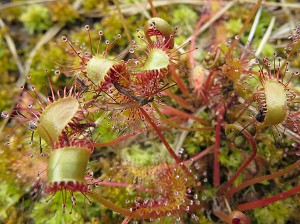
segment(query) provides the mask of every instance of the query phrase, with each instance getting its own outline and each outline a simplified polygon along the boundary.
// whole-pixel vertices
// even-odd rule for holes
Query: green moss
[[[17,185],[10,182],[2,182],[0,186],[0,221],[3,220],[3,221],[9,218],[9,209],[10,207],[15,205],[18,202],[22,195],[22,191],[20,191],[20,187]]]
[[[162,144],[157,144],[153,142],[148,142],[143,145],[132,145],[131,147],[127,147],[123,149],[122,148],[121,155],[122,159],[131,163],[140,165],[142,167],[148,166],[154,163],[153,159],[153,155],[160,158],[165,158],[169,155],[168,154],[166,150]]]
[[[292,198],[288,198],[282,201],[278,201],[262,208],[256,209],[254,209],[254,216],[256,219],[256,223],[259,224],[274,224],[272,223],[283,224],[288,223],[289,218],[291,214],[295,212],[295,208],[297,207],[296,203],[294,202]]]
[[[258,137],[257,136],[258,142],[258,153],[264,157],[268,162],[271,166],[281,161],[282,161],[282,156],[283,152],[282,149],[276,147],[276,145],[272,136],[272,134],[273,130],[265,130],[264,133],[260,133]]]
[[[59,23],[63,24],[70,23],[74,23],[79,17],[79,15],[77,11],[69,4],[67,0],[63,0],[61,1],[57,1],[54,3],[49,5],[49,9],[51,10],[52,20]]]
[[[79,11],[74,10],[71,5],[75,0],[64,0],[37,5],[29,5],[7,9],[1,12],[1,16],[8,28],[0,30],[0,72],[1,76],[0,111],[10,109],[19,99],[19,89],[14,85],[19,75],[18,69],[4,38],[5,34],[9,32],[14,41],[23,64],[28,58],[28,54],[37,43],[44,32],[54,24],[67,24],[57,36],[57,40],[52,40],[38,51],[32,62],[30,70],[31,80],[37,90],[45,94],[44,85],[48,83],[44,70],[48,69],[51,81],[55,90],[63,88],[73,83],[75,77],[53,76],[55,69],[64,70],[65,66],[72,68],[78,68],[81,62],[80,58],[64,51],[70,48],[60,40],[62,35],[67,36],[75,48],[90,52],[88,32],[83,28],[85,24],[89,24],[93,48],[95,54],[99,38],[98,30],[104,31],[101,44],[101,54],[106,47],[105,40],[113,41],[119,33],[123,36],[109,48],[108,57],[114,57],[125,50],[130,46],[118,14],[112,10],[106,10],[106,6],[112,6],[112,1],[102,1],[90,0],[82,1],[82,6]],[[50,202],[34,203],[25,191],[28,187],[21,188],[19,183],[11,180],[15,179],[14,162],[27,151],[39,150],[39,139],[34,137],[35,145],[29,147],[30,136],[21,125],[14,133],[14,137],[8,140],[14,141],[9,147],[0,149],[0,179],[2,184],[0,188],[0,222],[10,223],[83,223],[84,221],[102,223],[122,223],[123,217],[102,206],[94,206],[84,205],[84,196],[76,194],[78,201],[71,216],[67,213],[71,210],[71,201],[68,195],[66,212],[64,215],[61,208],[62,200],[60,192]],[[153,137],[155,131],[151,130],[145,135],[140,134],[136,139],[133,137],[117,144],[104,148],[96,148],[90,165],[96,176],[104,180],[132,184],[140,177],[142,185],[149,185],[145,181],[149,181],[144,170],[154,164],[161,164],[169,155],[161,144],[156,142]],[[255,165],[261,175],[273,173],[290,165],[297,159],[295,155],[282,156],[285,150],[293,151],[292,142],[287,135],[282,148],[276,148],[272,131],[268,129],[256,133],[255,137],[259,153],[268,164],[260,161],[258,156]],[[207,52],[211,45],[217,46],[216,40],[225,40],[224,33],[220,33],[221,37],[216,37],[214,28],[227,19],[225,34],[229,33],[231,38],[238,33],[243,23],[248,17],[251,7],[240,4],[227,11],[223,18],[202,33],[197,36],[195,46],[201,49],[194,51],[196,66],[200,63],[199,52]],[[202,17],[198,8],[190,5],[171,4],[155,8],[158,14],[172,25],[179,27],[175,40],[178,45],[186,42],[186,38],[194,31],[196,22]],[[296,205],[298,198],[291,198],[247,212],[253,223],[299,223],[299,214]],[[204,149],[215,144],[215,126],[216,110],[208,107],[209,103],[215,104],[214,97],[209,97],[207,103],[202,101],[197,104],[206,107],[201,114],[202,118],[210,122],[211,131],[189,131],[183,146],[187,155],[191,157],[196,155]],[[284,181],[295,182],[296,170],[283,177],[260,183],[242,190],[228,200],[231,206],[257,195],[263,197],[271,196],[291,186]],[[217,189],[212,187],[213,155],[209,154],[197,162],[208,172],[207,181],[202,183],[206,190],[198,194],[208,198],[200,203],[205,206],[206,212],[196,211],[200,221],[194,221],[188,213],[180,213],[184,223],[210,223],[211,204]],[[244,152],[227,147],[228,141],[221,131],[221,141],[220,170],[222,185],[233,175],[251,151],[248,143]],[[133,205],[137,197],[146,198],[150,195],[137,189],[111,186],[99,186],[100,194],[118,205],[127,208]],[[100,143],[112,141],[123,134],[111,130],[112,120],[109,112],[98,111],[88,116],[100,121],[92,134]],[[122,10],[131,35],[137,39],[136,28],[142,29],[146,16],[137,9],[134,0],[122,1]],[[178,86],[171,87],[174,94],[185,99],[196,111],[197,107],[189,80],[191,73],[188,60],[184,61],[187,54],[181,57],[180,67],[177,71],[183,83],[187,84],[190,96],[183,96]],[[275,15],[273,11],[263,11],[251,47],[255,49],[259,44],[270,22],[271,16]],[[252,100],[259,82],[257,77],[250,79],[242,74],[240,85],[250,93],[243,99]],[[236,121],[239,111],[233,111],[235,107],[241,107],[232,100],[226,109],[223,125]],[[266,44],[260,56],[268,56],[285,44],[279,37]],[[256,111],[250,111],[250,107],[242,105],[246,111],[237,121],[244,125],[252,121],[247,115],[255,115]],[[180,129],[163,129],[163,133],[170,143],[174,142]],[[273,30],[284,26],[286,15],[282,16],[276,11],[276,25]],[[162,96],[162,102],[184,111],[167,96]],[[253,163],[237,179],[234,184],[240,183],[246,178],[252,178],[247,171]],[[211,82],[224,88],[224,83],[219,83],[218,73],[207,75],[212,78]],[[234,59],[239,58],[242,53],[239,43],[233,51]],[[293,66],[299,66],[299,58],[289,58],[291,70],[295,70]],[[156,223],[173,223],[178,214],[161,220]],[[15,121],[11,120],[7,123],[8,133],[5,129],[1,136],[11,134],[11,127]],[[239,41],[245,44],[252,21]],[[146,44],[140,40],[139,52],[144,56],[143,49]],[[228,52],[229,47],[223,43],[221,56]],[[85,101],[93,99],[89,91],[83,95]],[[299,78],[290,82],[298,89]],[[204,128],[199,123],[194,122],[193,128]],[[95,15],[94,9],[102,18],[90,17]],[[130,146],[123,148],[127,141],[132,141]],[[279,138],[274,127],[273,131],[277,141]],[[295,105],[290,114],[299,110]],[[238,94],[235,82],[233,92]],[[185,110],[188,114],[195,111]],[[30,33],[37,33],[37,35],[27,35]],[[255,67],[253,74],[259,70]],[[179,124],[185,126],[184,120]],[[215,6],[223,6],[216,2]],[[205,89],[203,94],[209,94]],[[298,93],[295,102],[300,97]],[[212,70],[204,72],[218,72]],[[47,143],[42,141],[43,147]],[[158,156],[162,161],[157,161]],[[124,161],[130,161],[126,165]],[[70,76],[75,74],[70,72]]]
[[[0,89],[0,111],[8,110],[12,105],[14,102],[14,96],[15,96],[19,93],[20,89],[15,85],[15,81],[16,81],[19,75],[16,64],[10,52],[7,47],[6,43],[4,41],[0,35],[0,72],[1,76],[0,83],[1,88]],[[5,33],[4,31],[3,34]]]
[[[227,22],[225,23],[225,27],[228,33],[228,37],[232,37],[238,34],[241,29],[243,25],[242,19],[238,18],[239,19],[231,19]]]
[[[65,86],[67,82],[63,81],[66,78],[62,76],[54,76],[54,70],[59,69],[63,69],[63,67],[66,63],[68,59],[61,59],[63,58],[67,58],[62,46],[60,46],[53,42],[50,42],[39,50],[33,60],[30,69],[31,82],[33,83],[38,91],[44,89],[44,85],[48,83],[48,79],[44,70],[48,70],[49,75],[52,84],[57,85]]]
[[[45,7],[41,5],[34,5],[27,7],[27,8],[24,13],[21,14],[20,19],[23,23],[27,31],[31,34],[35,33],[36,32],[41,32],[47,30],[52,24],[51,18],[50,15],[50,11]]]
[[[197,22],[198,16],[197,14],[191,6],[187,5],[179,5],[173,12],[172,21],[170,21],[173,27],[180,27],[179,32],[181,34],[185,35],[189,35],[194,32],[193,31],[193,30]]]
[[[222,148],[220,151],[220,160],[221,164],[230,169],[231,170],[237,170],[241,164],[242,163],[242,159],[241,154],[238,150],[230,150],[227,148],[222,147]]]
[[[49,202],[44,201],[37,203],[35,203],[32,212],[30,216],[33,219],[34,223],[42,223],[53,224],[60,223],[64,224],[70,223],[68,224],[83,223],[84,221],[83,215],[84,213],[84,207],[89,205],[84,205],[83,196],[79,194],[75,194],[77,200],[77,204],[73,209],[72,214],[68,214],[71,210],[72,205],[71,204],[71,195],[67,193],[66,210],[64,214],[62,207],[63,199],[61,193],[57,193]]]
[[[0,30],[0,74],[2,74],[1,77],[0,83],[4,83],[11,82],[15,80],[15,77],[9,76],[9,72],[11,72],[14,74],[18,73],[17,72],[17,67],[15,62],[9,50],[6,41],[5,43],[4,35],[9,31],[7,30],[4,29]]]
[[[115,46],[110,50],[111,54],[116,54],[120,52],[126,48],[126,47],[131,45],[131,43],[129,43],[128,39],[124,31],[123,25],[120,19],[119,15],[113,13],[112,15],[103,18],[103,20],[97,25],[95,27],[96,31],[101,30],[103,31],[105,40],[109,40],[110,42],[115,39],[118,34],[121,34],[122,36],[115,44]],[[143,24],[142,20],[140,20],[138,16],[131,16],[126,18],[126,22],[127,26],[129,29],[131,37],[132,38],[134,37],[136,33],[136,29],[142,26]]]
[[[19,88],[18,88],[13,84],[3,84],[2,86],[1,84],[0,95],[0,111],[9,110],[11,106],[12,106],[14,102],[13,97],[17,95],[19,92]]]
[[[89,10],[102,9],[102,10],[105,9],[108,4],[108,0],[106,0],[99,2],[99,0],[86,0],[82,2],[82,5],[85,10]]]

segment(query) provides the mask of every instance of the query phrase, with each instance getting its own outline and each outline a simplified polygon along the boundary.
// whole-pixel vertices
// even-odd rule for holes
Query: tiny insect
[[[29,126],[29,130],[34,131],[37,129],[37,122],[35,120],[31,120],[30,122],[29,120],[28,128]]]
[[[116,83],[114,83],[115,88],[121,93],[125,95],[129,98],[135,101],[141,106],[143,106],[150,102],[151,102],[155,99],[154,98],[153,96],[147,98],[145,97],[146,98],[141,98],[133,95],[123,87]]]
[[[233,81],[230,81],[226,82],[223,86],[222,84],[221,91],[222,95],[226,98],[230,97],[229,96],[232,92],[233,90],[234,92],[234,85]]]
[[[258,113],[257,113],[255,117],[256,121],[260,122],[260,123],[264,122],[265,118],[265,114],[263,109],[260,109]]]
[[[146,97],[139,97],[134,95],[126,88],[116,83],[114,83],[114,87],[121,93],[126,96],[134,102],[117,102],[113,99],[116,102],[105,102],[97,101],[99,100],[94,101],[94,105],[100,109],[107,111],[128,109],[137,108],[141,107],[149,103],[154,101],[154,95],[172,87],[176,85],[176,83],[169,85],[169,83],[165,85],[157,91],[150,96]]]
[[[82,79],[78,77],[77,77],[75,81],[75,83],[79,90],[83,93],[88,91],[88,86],[86,86],[86,85]]]

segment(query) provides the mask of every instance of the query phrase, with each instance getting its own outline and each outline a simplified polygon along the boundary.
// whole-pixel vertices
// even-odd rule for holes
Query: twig
[[[289,24],[292,31],[296,26],[296,25],[294,21],[293,15],[290,11],[290,9],[285,6],[286,4],[286,0],[281,0],[281,3],[284,5],[282,6],[284,13],[285,11],[286,15],[288,15],[289,20]]]
[[[207,4],[207,1],[193,0],[175,0],[173,1],[153,1],[153,3],[154,7],[158,7],[167,6],[174,4],[182,4],[199,5],[203,5]],[[142,10],[139,6],[139,8],[132,7],[132,4],[124,4],[120,5],[121,10],[124,15],[134,15],[142,12],[142,11],[150,9],[150,7],[148,3],[147,2],[143,2],[139,4],[142,6]],[[92,17],[97,18],[102,17],[108,13],[98,10],[93,10],[95,11],[85,12],[83,11],[78,13],[85,15],[87,17]],[[116,10],[116,6],[112,6],[108,8],[107,12],[111,14],[112,13]]]
[[[13,2],[1,5],[0,6],[0,11],[10,8],[22,6],[27,5],[34,4],[49,3],[57,1],[55,0],[37,0],[33,1],[29,1]]]
[[[285,7],[295,9],[300,9],[300,4],[298,3],[287,3],[277,2],[263,1],[261,4],[261,5],[269,7]],[[239,2],[244,3],[249,3],[256,4],[256,0],[242,0]]]
[[[26,80],[26,78],[24,77],[28,76],[33,59],[39,49],[48,42],[55,36],[59,33],[59,31],[66,25],[64,24],[56,24],[56,25],[49,29],[30,52],[28,57],[25,63],[24,68],[24,72],[22,76],[20,76],[16,84],[18,85],[16,86],[22,86],[25,84]],[[77,0],[72,5],[75,10],[79,9],[79,8],[81,5],[82,0]]]
[[[8,46],[16,62],[20,75],[23,75],[24,72],[24,68],[19,57],[17,53],[16,47],[13,40],[7,32],[4,36]],[[5,25],[2,19],[0,17],[0,26],[2,29],[5,28]]]
[[[241,58],[244,58],[245,54],[246,55],[248,47],[249,47],[254,36],[257,26],[259,22],[260,17],[262,12],[262,7],[260,6],[257,12],[252,26],[250,32],[248,36],[247,42],[245,47],[245,51],[243,53]]]
[[[152,0],[148,0],[148,4],[149,3],[152,14],[153,17],[157,17],[157,13],[155,8],[153,4],[153,1]]]
[[[270,36],[275,23],[276,17],[273,16],[268,27],[266,32],[263,38],[260,43],[260,44],[255,53],[255,55],[257,58],[260,54],[263,48],[267,42]]]
[[[24,67],[24,71],[23,75],[19,76],[19,78],[17,81],[17,86],[22,86],[25,84],[26,80],[26,78],[25,77],[29,75],[30,68],[33,60],[37,52],[41,47],[52,39],[64,26],[64,24],[58,24],[49,29],[45,34],[39,41],[31,51],[25,63]]]
[[[132,38],[131,36],[126,22],[121,9],[119,5],[118,0],[113,0],[114,3],[117,9],[117,11],[123,25],[123,27],[124,29],[129,42],[132,43]]]
[[[283,39],[281,38],[287,39],[289,35],[290,35],[292,30],[289,24],[287,23],[286,23],[281,26],[277,28],[273,32],[271,37],[269,38],[272,39]]]
[[[239,42],[239,37],[240,37],[243,32],[244,34],[244,32],[248,26],[250,22],[253,18],[256,13],[262,2],[262,0],[257,0],[256,4],[255,5],[252,9],[249,15],[248,16],[247,20],[245,21],[242,27],[239,31],[239,33],[235,36],[238,37],[238,38],[234,38],[234,39],[232,44],[231,44],[227,53],[227,55],[230,55],[234,48],[238,43]]]
[[[226,12],[236,3],[236,1],[232,1],[227,4],[212,17],[195,33],[197,34],[194,34],[188,38],[187,37],[187,41],[192,40],[192,38],[194,38],[203,32],[208,28]]]
[[[22,76],[24,72],[24,68],[19,57],[17,53],[16,47],[13,40],[7,32],[4,36],[10,51],[11,51],[11,53],[16,62],[19,72],[19,76]],[[9,120],[10,119],[5,119],[2,123],[0,127],[0,135],[2,135],[3,130]],[[2,29],[5,28],[5,25],[2,19],[0,17],[0,26]],[[12,110],[14,106],[14,105],[9,109]]]
[[[135,6],[141,10],[141,14],[143,14],[148,20],[149,18],[150,20],[151,16],[148,12],[144,6],[141,2],[134,2]]]
[[[172,0],[166,1],[156,0],[158,1],[153,1],[154,7],[159,7],[176,4],[202,5],[203,5],[207,4],[207,0],[206,1],[196,0]],[[145,1],[144,3],[140,3],[143,8],[144,9],[132,7],[132,4],[124,4],[120,5],[120,7],[124,15],[134,15],[140,13],[144,10],[146,10],[150,9],[149,5]],[[266,7],[285,7],[290,8],[295,10],[300,9],[300,4],[296,3],[287,3],[269,2],[265,2],[265,1],[260,4]],[[102,16],[108,13],[98,10],[94,10],[87,12],[83,11],[79,13],[87,17],[91,17],[95,18],[104,17]],[[232,7],[232,4],[236,4],[238,2],[234,0],[234,1],[230,0],[232,1],[225,1],[219,2],[222,6],[226,7],[230,4]],[[242,4],[248,3],[251,4],[255,4],[258,2],[255,0],[240,0],[239,3]],[[113,6],[112,6],[108,8],[107,12],[109,13],[113,13],[113,11],[117,9]],[[218,0],[212,0],[211,2],[217,1]],[[228,10],[226,8],[225,12]]]

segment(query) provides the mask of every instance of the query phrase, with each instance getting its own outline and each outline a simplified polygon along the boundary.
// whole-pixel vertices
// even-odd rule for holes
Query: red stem
[[[182,161],[177,155],[167,141],[161,132],[159,128],[153,121],[144,109],[141,106],[140,110],[148,121],[152,127],[153,127],[160,139],[163,143],[169,152],[176,162],[180,164],[180,166],[186,174],[193,177],[193,175],[190,171]],[[198,187],[201,189],[203,189],[203,187],[201,186]],[[195,181],[197,185],[197,181],[195,179]]]
[[[149,6],[150,4],[150,9],[153,17],[157,17],[158,16],[155,8],[153,4],[152,0],[148,0]]]
[[[251,202],[246,203],[238,205],[237,209],[241,211],[250,210],[270,204],[280,200],[282,200],[292,195],[296,194],[300,192],[300,185],[298,185],[287,191],[283,192],[271,197],[262,199],[257,201]]]
[[[123,220],[121,224],[128,224],[132,218],[131,216],[126,216],[124,220]]]
[[[254,158],[256,156],[257,150],[256,142],[252,135],[246,130],[241,126],[236,124],[231,124],[226,127],[227,130],[232,129],[236,129],[242,132],[245,137],[247,138],[250,143],[252,147],[252,151],[251,155],[240,167],[227,183],[220,188],[219,189],[217,192],[217,195],[219,195],[223,194],[226,189],[234,182],[239,175],[250,163]]]
[[[131,133],[120,137],[108,142],[102,143],[95,143],[94,146],[97,147],[104,147],[113,145],[127,139],[128,138],[129,138],[142,132],[142,131],[135,133]]]
[[[189,51],[190,51],[189,57],[189,61],[191,66],[191,69],[194,69],[194,56],[193,51],[195,48],[195,44],[197,33],[197,32],[203,23],[210,18],[210,16],[206,14],[202,14],[200,17],[199,21],[198,22],[195,27],[191,40],[191,42]]]
[[[213,145],[211,146],[210,146],[195,156],[190,159],[185,161],[184,163],[187,165],[189,165],[194,162],[201,158],[209,153],[210,153],[210,152],[214,147],[214,145]]]
[[[229,224],[231,223],[231,221],[228,215],[226,215],[222,212],[218,210],[216,210],[215,212],[214,210],[214,215],[215,215],[222,221],[226,223],[230,223]]]
[[[227,198],[231,197],[234,194],[242,189],[260,182],[272,179],[277,178],[284,175],[292,170],[293,170],[300,166],[300,160],[298,160],[298,161],[284,169],[281,170],[275,173],[268,175],[257,177],[242,183],[236,187],[233,187],[226,195]]]
[[[219,187],[220,185],[220,164],[219,159],[220,151],[221,133],[221,128],[223,120],[223,118],[225,110],[223,104],[220,109],[217,111],[219,112],[217,116],[216,136],[216,137],[214,153],[214,158],[213,175],[213,179],[214,187]]]
[[[181,168],[182,168],[185,173],[193,178],[194,178],[193,174],[190,171],[186,166],[184,162],[180,159],[169,144],[161,132],[159,128],[153,121],[144,109],[141,106],[140,110],[148,121],[152,127],[153,127],[160,139],[163,143],[169,152],[176,162],[177,164],[178,162]],[[199,186],[198,185],[199,189],[203,190],[203,186]],[[198,184],[197,180],[195,180],[195,183]]]
[[[188,97],[189,95],[189,93],[186,87],[183,82],[182,82],[180,78],[177,74],[175,70],[175,67],[173,66],[169,66],[169,68],[171,72],[173,78],[182,92],[184,96]]]
[[[167,90],[165,91],[168,96],[172,99],[176,101],[178,104],[184,108],[193,112],[195,111],[194,107],[189,103],[181,97],[175,94],[170,90]]]
[[[169,153],[170,153],[177,163],[181,163],[182,162],[181,160],[176,154],[167,141],[156,124],[155,124],[151,118],[143,108],[141,106],[140,110],[145,117],[148,121],[151,126],[152,126],[163,143],[167,149]]]
[[[155,194],[153,193],[157,193],[157,191],[152,189],[146,188],[144,186],[140,185],[135,185],[126,183],[118,182],[105,181],[101,181],[100,183],[99,181],[99,185],[109,186],[120,187],[128,188],[132,188],[136,189],[140,191],[149,192]]]
[[[165,105],[163,106],[164,110],[164,114],[169,114],[176,115],[182,117],[184,117],[188,119],[189,118],[198,122],[204,125],[209,125],[209,122],[207,120],[199,118],[191,114],[189,114],[185,112],[178,110],[170,106]]]
[[[209,131],[214,129],[212,127],[200,128],[187,128],[179,125],[182,124],[184,122],[186,122],[186,119],[181,117],[176,116],[167,118],[159,109],[156,103],[155,102],[151,102],[153,103],[151,104],[154,109],[158,114],[160,117],[168,126],[176,128],[183,130],[194,131]],[[161,130],[163,129],[161,128],[160,128]]]
[[[218,74],[218,70],[211,70],[208,76],[207,77],[205,82],[203,86],[203,90],[204,90],[206,94],[203,95],[205,95],[205,99],[204,97],[203,100],[202,105],[203,105],[207,104],[210,98],[209,94],[215,78]]]

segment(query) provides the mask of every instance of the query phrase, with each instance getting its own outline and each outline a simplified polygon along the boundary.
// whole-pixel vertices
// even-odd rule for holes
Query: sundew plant
[[[1,119],[0,180],[0,223],[170,223],[227,223],[238,224],[261,223],[300,223],[300,78],[300,4],[295,1],[165,1],[145,1],[45,0],[41,1],[9,1],[0,4],[0,59],[1,89],[0,107]]]

